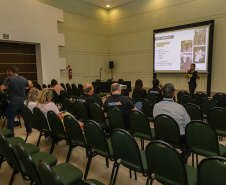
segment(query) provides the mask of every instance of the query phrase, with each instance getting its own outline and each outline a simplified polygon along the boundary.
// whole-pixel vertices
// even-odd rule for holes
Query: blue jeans
[[[22,112],[21,110],[23,105],[14,105],[10,104],[7,106],[6,113],[6,117],[8,121],[7,125],[7,129],[9,129],[13,131],[14,133],[14,120],[15,116],[19,113],[23,118]],[[29,133],[33,130],[32,129],[29,123],[25,123],[26,131],[28,133]]]
[[[141,102],[137,102],[136,104],[135,102],[135,108],[136,106],[137,110],[142,111],[142,103]]]

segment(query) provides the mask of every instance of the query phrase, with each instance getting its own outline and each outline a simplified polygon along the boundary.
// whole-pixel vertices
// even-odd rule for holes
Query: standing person
[[[133,91],[134,92],[141,94],[142,98],[145,98],[147,93],[145,89],[143,89],[143,83],[141,79],[137,79],[135,83],[135,87]]]
[[[25,99],[25,92],[26,88],[29,88],[29,85],[27,79],[18,75],[19,70],[18,67],[14,66],[11,66],[7,72],[9,75],[9,77],[5,79],[5,80],[1,86],[0,89],[2,91],[8,89],[9,104],[6,109],[6,117],[8,121],[7,128],[13,131],[14,133],[14,119],[16,115],[16,114],[20,113],[21,115],[21,109],[24,103]],[[31,127],[27,124],[25,123],[26,130],[28,134],[31,132]]]
[[[189,88],[190,94],[193,98],[194,97],[194,93],[197,85],[196,83],[196,79],[200,79],[200,77],[198,73],[195,69],[195,64],[191,64],[190,69],[186,75],[186,76],[188,79]]]
[[[50,88],[55,90],[58,95],[60,95],[60,91],[63,91],[61,90],[65,91],[64,90],[62,86],[58,85],[58,82],[54,79],[52,79],[51,83],[51,87]]]

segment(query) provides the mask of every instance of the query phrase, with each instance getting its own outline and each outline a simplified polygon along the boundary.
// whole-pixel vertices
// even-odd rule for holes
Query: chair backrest
[[[141,104],[142,102],[142,112],[148,117],[154,118],[153,117],[153,105],[146,99],[142,98],[143,99],[140,99]]]
[[[54,102],[56,103],[60,103],[61,100],[60,97],[54,89],[52,89]]]
[[[154,106],[157,102],[157,100],[156,96],[152,93],[148,93],[145,98],[146,99],[150,102],[150,103],[154,108]]]
[[[99,87],[98,89],[97,85],[93,84],[94,90],[94,94],[99,94],[100,92],[99,91]]]
[[[142,94],[137,92],[133,92],[132,95],[132,99],[135,101],[133,102],[137,102],[142,98]]]
[[[170,144],[175,146],[176,147],[180,146],[181,144],[180,134],[180,130],[178,125],[176,121],[171,117],[167,115],[161,114],[157,116],[156,116],[154,120],[155,136],[156,138],[164,141],[170,143]]]
[[[101,82],[101,80],[100,79],[96,79],[95,82]]]
[[[226,158],[220,157],[210,157],[203,159],[200,163],[198,167],[198,179],[199,185],[214,185],[212,184],[221,185],[225,185],[226,179],[226,166],[225,161],[226,163]]]
[[[188,95],[189,97],[189,93],[186,91],[182,90],[178,92],[177,95],[177,102],[179,102],[180,98],[185,95]]]
[[[191,121],[196,120],[203,120],[203,115],[200,108],[196,105],[188,103],[188,104],[183,105],[187,112],[190,117]]]
[[[123,82],[125,81],[121,78],[117,80],[119,81],[117,82]]]
[[[196,105],[200,106],[201,104],[202,99],[208,97],[205,93],[201,92],[198,92],[194,94],[194,97]]]
[[[94,94],[92,95],[95,100],[96,100],[100,107],[104,106],[103,105],[103,103],[102,99],[99,94]]]
[[[117,128],[127,129],[127,128],[125,124],[120,110],[116,107],[108,107],[107,115],[110,126],[110,127],[114,129]]]
[[[184,96],[180,97],[179,102],[179,104],[184,105],[188,103],[195,104],[195,101],[191,96],[187,95],[182,95]]]
[[[103,129],[106,129],[107,127],[104,115],[104,113],[101,108],[97,103],[91,103],[89,109],[90,109],[91,119],[98,123]]]
[[[141,138],[145,138],[147,140],[152,140],[152,136],[149,122],[147,118],[142,112],[136,110],[132,110],[130,114],[130,127],[133,134],[137,137]]]
[[[83,85],[82,84],[78,84],[78,88],[80,92],[80,94],[83,94]]]
[[[147,163],[148,167],[149,176],[153,174],[155,174],[155,179],[162,184],[181,185],[188,185],[188,180],[185,165],[182,158],[178,152],[177,150],[176,150],[171,146],[167,143],[162,141],[153,141],[148,144],[146,148]]]
[[[211,98],[203,98],[201,102],[201,103],[200,107],[203,114],[208,114],[209,110],[215,107],[217,107],[217,103],[216,100],[215,100]]]
[[[66,91],[62,90],[60,92],[61,99],[63,100],[67,98],[70,98],[68,93]]]
[[[78,88],[73,82],[72,87],[72,89],[75,95],[75,96],[79,97],[80,95],[80,93]]]
[[[72,141],[77,145],[84,147],[86,147],[86,144],[84,136],[80,126],[77,120],[73,117],[69,115],[68,115],[64,117],[64,124],[66,132],[66,133],[68,140]]]
[[[70,99],[66,98],[67,99],[64,99],[62,103],[63,107],[63,109],[70,113],[71,114],[75,116],[76,114],[75,108],[74,105]]]
[[[42,88],[45,89],[43,88],[47,88],[46,84],[42,84]]]
[[[94,121],[90,120],[88,120],[86,124],[84,126],[84,131],[87,144],[89,147],[93,148],[95,153],[102,156],[106,158],[111,158],[111,156],[108,144],[106,137],[106,136],[103,130],[99,125],[99,124]]]
[[[42,183],[39,175],[37,170],[36,163],[35,165],[31,157],[24,147],[19,143],[17,144],[16,145],[16,149],[19,157],[27,173],[27,174],[32,181],[37,183],[38,185],[42,185]]]
[[[186,141],[187,145],[191,150],[193,152],[199,155],[206,156],[206,157],[213,156],[219,156],[219,146],[218,141],[217,134],[213,127],[209,125],[202,121],[193,121],[187,124],[185,131],[186,133]]]
[[[225,108],[217,107],[212,109],[208,112],[208,114],[207,119],[209,124],[213,126],[215,130],[217,130],[226,131],[226,110]]]
[[[52,87],[50,86],[52,85],[48,84],[48,88]]]
[[[41,92],[42,88],[40,84],[36,84],[36,86],[35,87],[39,89]]]
[[[66,134],[64,129],[63,124],[61,120],[57,114],[52,111],[48,111],[47,114],[48,121],[50,126],[51,131],[55,136],[60,138],[62,139],[66,139]]]
[[[64,88],[65,92],[67,90],[64,84],[65,83],[60,83],[60,85]]]
[[[216,93],[215,95],[214,93],[213,100],[214,98],[217,102],[218,107],[226,108],[226,94],[222,93]]]
[[[116,158],[121,159],[121,164],[126,167],[134,171],[139,172],[143,174],[145,174],[142,162],[141,157],[140,151],[137,143],[133,137],[126,131],[122,129],[115,129],[111,134],[111,139],[113,151],[116,157]]]
[[[24,121],[25,122],[31,125],[31,127],[36,129],[37,128],[34,118],[32,111],[25,105],[23,105],[22,110],[22,114]]]
[[[43,130],[50,131],[49,126],[49,125],[46,118],[44,114],[39,108],[35,107],[34,107],[33,111],[35,122],[37,126],[38,130]]]
[[[52,169],[46,162],[41,161],[39,162],[38,162],[37,166],[40,177],[42,181],[43,185],[63,185],[63,183],[57,175]]]
[[[89,118],[86,108],[84,104],[78,101],[75,101],[74,104],[76,114],[76,118],[80,121],[82,121],[84,124]]]
[[[67,91],[68,91],[72,90],[70,85],[71,84],[67,83],[66,84]]]

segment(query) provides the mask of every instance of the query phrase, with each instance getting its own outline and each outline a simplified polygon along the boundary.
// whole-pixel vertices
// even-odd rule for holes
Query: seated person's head
[[[159,80],[157,79],[153,79],[152,84],[153,82],[153,87],[158,87],[159,85]]]
[[[50,103],[53,97],[53,93],[52,89],[46,88],[44,88],[39,95],[37,99],[37,102],[41,104],[46,104]]]
[[[119,83],[113,83],[111,86],[111,93],[114,94],[121,94],[121,88]]]
[[[37,98],[38,97],[40,92],[37,88],[33,87],[34,88],[31,88],[27,96],[26,104],[27,106],[29,102],[36,102]]]
[[[52,79],[51,83],[51,87],[53,87],[59,83],[54,79]]]
[[[143,87],[143,83],[141,79],[137,79],[135,83],[135,88],[142,88]]]
[[[85,86],[84,84],[83,90],[84,94],[93,95],[94,91],[94,88],[92,84],[86,84]]]
[[[175,88],[173,84],[171,83],[166,83],[163,87],[162,89],[163,93],[163,97],[165,98],[172,99],[174,97],[175,93]]]

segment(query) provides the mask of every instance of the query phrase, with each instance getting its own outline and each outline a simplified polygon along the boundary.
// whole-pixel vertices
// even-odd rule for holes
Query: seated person
[[[143,83],[141,79],[137,79],[135,83],[135,87],[133,91],[134,92],[141,94],[142,98],[145,98],[147,93],[145,89],[143,89]]]
[[[88,114],[90,118],[90,112],[89,108],[90,104],[94,103],[98,103],[93,96],[92,96],[94,92],[94,88],[92,84],[86,84],[85,86],[84,84],[83,90],[84,94],[80,96],[79,101],[83,103],[84,103],[85,106]]]
[[[164,85],[162,89],[163,93],[163,101],[160,102],[154,105],[153,114],[154,119],[157,116],[161,114],[165,114],[175,119],[175,120],[179,126],[181,138],[182,141],[185,141],[185,129],[186,125],[190,122],[190,118],[188,114],[183,106],[173,101],[173,97],[175,96],[175,88],[173,84],[169,83],[168,83]]]
[[[158,102],[162,101],[163,97],[162,92],[162,90],[161,90],[163,86],[162,83],[160,83],[158,79],[153,79],[152,84],[153,82],[153,87],[147,91],[149,92],[147,93],[151,93],[154,94],[157,100],[157,102]]]
[[[34,88],[31,88],[27,96],[27,98],[24,103],[33,113],[33,109],[36,105],[37,101],[37,97],[38,97],[40,92],[37,88],[33,87]]]
[[[51,87],[50,88],[55,90],[58,95],[60,95],[60,91],[62,91],[63,90],[64,92],[64,88],[62,86],[58,85],[58,82],[54,79],[52,79],[51,83]]]
[[[104,108],[105,116],[107,116],[107,111],[109,106],[113,106],[118,108],[121,112],[124,120],[127,127],[128,129],[129,127],[129,115],[131,110],[136,110],[139,108],[136,108],[141,106],[141,110],[142,108],[142,103],[137,101],[137,107],[134,105],[132,101],[129,97],[123,96],[121,95],[121,91],[120,84],[116,83],[113,83],[111,86],[111,90],[112,96],[108,97],[105,101],[104,104]]]

